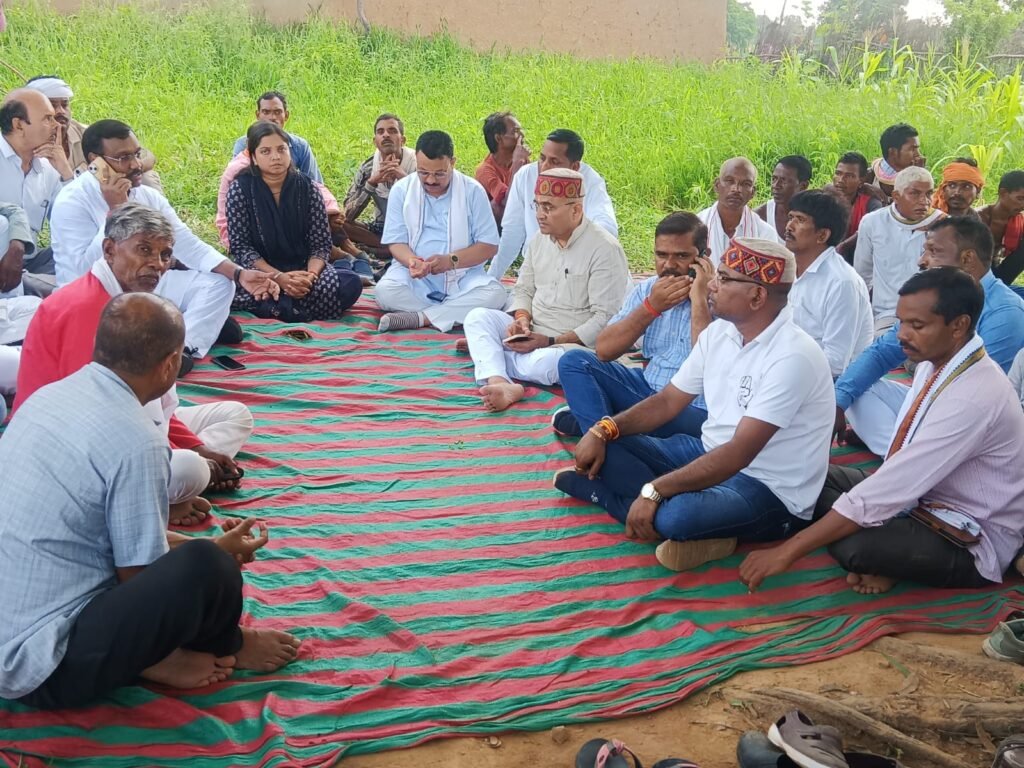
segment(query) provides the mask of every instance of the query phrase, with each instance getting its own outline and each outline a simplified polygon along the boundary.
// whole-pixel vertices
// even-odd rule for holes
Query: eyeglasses
[[[557,205],[545,202],[538,203],[538,202],[534,200],[530,204],[531,209],[535,211],[539,211],[546,215],[550,215],[553,211],[557,209],[571,206],[577,204],[573,202]]]
[[[134,160],[140,161],[144,150],[140,148],[140,149],[133,153],[121,155],[116,157],[102,156],[107,161],[121,165],[127,164]]]
[[[721,284],[731,283],[730,282],[751,284],[757,286],[763,286],[763,284],[757,281],[743,278],[732,277],[719,271],[716,271],[712,279],[717,281]]]
[[[433,179],[437,181],[442,181],[450,175],[450,171],[443,171],[433,172],[420,170],[416,170],[417,174],[421,180]]]

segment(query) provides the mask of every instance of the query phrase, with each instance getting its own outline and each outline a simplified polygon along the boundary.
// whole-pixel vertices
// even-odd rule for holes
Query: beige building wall
[[[364,0],[366,18],[372,26],[382,26],[407,34],[431,35],[446,28],[457,40],[478,50],[537,50],[568,53],[589,58],[624,58],[646,56],[669,60],[713,61],[725,52],[727,0],[528,0]],[[271,22],[302,21],[313,7],[330,17],[355,22],[357,0],[324,0],[320,3],[303,0],[247,0],[255,12],[264,13]],[[50,0],[62,12],[79,8],[82,0]],[[184,4],[182,0],[161,0],[166,7],[177,7]]]

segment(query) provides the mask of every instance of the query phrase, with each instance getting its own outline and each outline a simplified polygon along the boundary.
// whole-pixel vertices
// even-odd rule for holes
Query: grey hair
[[[931,174],[927,169],[916,166],[910,166],[900,171],[896,176],[894,180],[894,192],[902,193],[908,186],[915,183],[924,182],[934,186],[934,180]]]
[[[128,201],[115,208],[107,219],[104,232],[106,238],[119,242],[129,239],[138,234],[145,233],[165,238],[173,242],[174,238],[173,226],[167,218],[157,210],[133,201]]]

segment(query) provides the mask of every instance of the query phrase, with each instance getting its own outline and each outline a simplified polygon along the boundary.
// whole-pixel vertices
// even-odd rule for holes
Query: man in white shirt
[[[256,295],[277,295],[279,290],[264,273],[240,268],[197,237],[180,219],[165,197],[150,187],[142,186],[141,146],[131,128],[117,120],[101,120],[89,126],[83,134],[83,150],[89,163],[97,171],[83,173],[62,191],[54,206],[51,223],[51,235],[58,285],[64,285],[85,274],[102,255],[105,223],[110,211],[130,199],[159,211],[171,222],[175,237],[174,258],[188,270],[171,269],[162,277],[155,293],[170,300],[180,308],[185,319],[187,339],[182,374],[191,369],[192,359],[204,357],[215,342],[238,343],[242,337],[241,330],[234,321],[227,322],[236,284]]]
[[[780,242],[774,226],[760,218],[748,205],[755,195],[757,171],[752,162],[744,157],[735,157],[724,162],[713,185],[718,202],[696,214],[709,229],[708,243],[712,265],[717,266],[733,237],[757,238]]]
[[[66,182],[73,178],[73,171],[62,147],[62,129],[56,118],[53,107],[44,95],[34,90],[25,88],[12,91],[6,96],[0,109],[0,201],[21,207],[27,214],[34,244],[58,193]],[[23,261],[23,268],[31,274],[53,275],[54,271],[53,259],[49,249],[35,252],[32,258]],[[19,255],[22,259],[31,253],[27,250]],[[18,256],[8,251],[8,256]],[[17,247],[13,242],[8,248]]]
[[[378,330],[383,332],[432,326],[443,332],[463,322],[470,311],[478,307],[498,309],[504,306],[507,296],[499,282],[486,272],[483,265],[496,252],[498,240],[497,228],[486,193],[478,182],[455,170],[454,146],[451,137],[442,131],[427,131],[420,135],[416,145],[416,171],[395,183],[390,192],[381,243],[391,249],[392,262],[376,289],[376,301],[384,312]]]
[[[932,208],[934,181],[926,169],[912,166],[902,170],[895,176],[892,205],[864,216],[860,224],[853,266],[871,290],[875,337],[880,336],[897,322],[895,312],[899,289],[918,269],[918,263],[924,247],[926,232],[932,223],[945,215],[942,211]]]
[[[559,382],[558,364],[568,345],[594,346],[599,333],[621,306],[630,279],[626,256],[617,240],[585,217],[582,206],[586,195],[581,173],[559,167],[539,175],[533,199],[540,230],[527,245],[523,266],[514,289],[510,310],[515,319],[499,309],[473,309],[465,319],[466,337],[483,403],[489,411],[502,411],[525,396],[525,388],[513,378],[548,385]]]
[[[491,262],[488,272],[500,280],[524,247],[538,231],[536,216],[531,204],[533,193],[539,174],[555,168],[567,168],[581,173],[587,192],[584,202],[584,214],[590,221],[604,229],[617,239],[618,228],[613,205],[604,180],[592,167],[581,161],[586,147],[581,137],[570,129],[556,129],[548,135],[540,151],[538,161],[525,165],[514,175],[507,195],[501,225],[501,238],[498,251]]]
[[[840,200],[825,192],[811,191],[797,194],[791,200],[784,237],[786,246],[792,251],[796,259],[797,277],[788,297],[795,322],[821,346],[828,360],[833,378],[840,376],[851,362],[870,344],[873,337],[873,321],[869,296],[865,283],[852,267],[834,249],[842,240],[847,227],[848,212]]]
[[[717,320],[707,327],[671,382],[658,393],[619,414],[602,417],[580,441],[575,452],[575,468],[555,474],[555,487],[581,500],[599,504],[626,526],[627,537],[645,540],[669,539],[657,548],[658,561],[672,570],[685,570],[731,554],[738,541],[769,541],[784,538],[808,525],[827,470],[835,401],[828,363],[820,347],[794,323],[786,299],[797,274],[793,254],[774,241],[739,238],[726,252],[711,284],[709,304]],[[682,433],[660,439],[649,434],[686,408],[701,394],[707,399],[708,415],[700,439]]]

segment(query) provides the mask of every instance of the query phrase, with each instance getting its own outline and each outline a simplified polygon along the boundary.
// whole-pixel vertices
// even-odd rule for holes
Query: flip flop
[[[678,758],[665,758],[654,764],[653,768],[700,768],[697,764],[689,760]]]
[[[831,726],[817,726],[803,713],[795,708],[771,725],[768,731],[768,738],[775,746],[784,751],[791,760],[802,768],[851,768],[842,750],[842,738],[838,730]]]
[[[624,743],[616,739],[608,740],[599,738],[591,740],[584,744],[577,754],[575,761],[575,768],[643,768],[641,761]],[[632,757],[632,767],[625,755]]]

